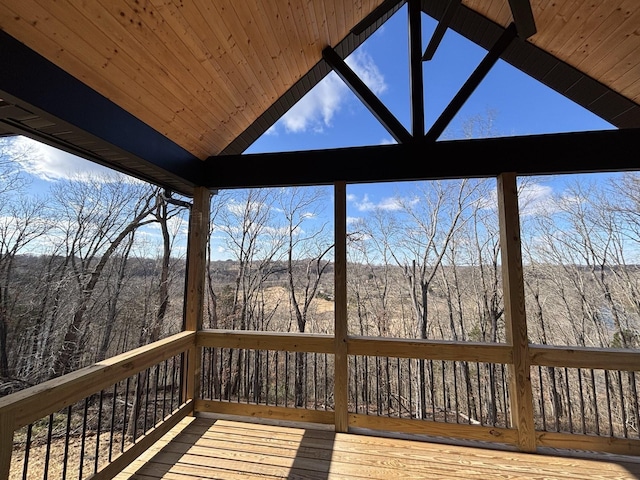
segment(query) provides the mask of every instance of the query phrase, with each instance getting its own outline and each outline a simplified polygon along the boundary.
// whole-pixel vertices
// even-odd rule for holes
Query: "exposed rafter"
[[[363,103],[393,137],[399,143],[405,143],[410,142],[412,138],[409,132],[405,128],[379,99],[366,85],[358,76],[330,46],[323,50],[323,58],[333,69],[337,74]]]
[[[422,57],[422,61],[428,61],[432,59],[448,28],[451,20],[455,14],[462,0],[449,0],[449,1],[443,15],[440,19],[431,37]]]
[[[355,35],[360,35],[366,31],[370,27],[379,21],[393,9],[396,9],[403,5],[407,0],[385,0],[372,12],[368,15],[353,28],[351,29],[351,33]]]
[[[517,33],[520,38],[525,39],[534,35],[537,31],[534,16],[531,7],[530,0],[509,0],[509,3],[514,21],[517,29]]]
[[[471,75],[450,103],[434,123],[425,136],[428,141],[436,141],[480,83],[499,59],[501,55],[508,47],[516,36],[516,31],[515,24],[512,23],[504,32]]]
[[[206,163],[206,173],[203,180],[209,188],[238,188],[298,185],[328,185],[338,181],[361,183],[426,179],[492,177],[504,172],[515,172],[520,175],[536,175],[631,170],[634,163],[629,157],[637,150],[640,129],[588,132],[432,142],[416,140],[415,144],[382,145],[323,150],[221,156],[209,158]],[[242,168],[221,168],[222,165],[242,165]],[[458,161],[466,158],[488,160],[466,162]],[[288,168],[273,168],[284,164]],[[606,165],[601,161],[607,157]]]

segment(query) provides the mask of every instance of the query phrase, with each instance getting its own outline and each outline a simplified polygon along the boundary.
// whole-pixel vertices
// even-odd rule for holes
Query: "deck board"
[[[118,476],[116,480],[185,480],[200,479],[277,478],[322,480],[329,479],[417,479],[434,478],[446,480],[499,478],[504,480],[517,479],[640,479],[640,459],[619,456],[599,457],[584,457],[564,455],[530,454],[517,452],[357,434],[336,433],[330,430],[311,427],[302,428],[241,422],[227,419],[187,418]]]

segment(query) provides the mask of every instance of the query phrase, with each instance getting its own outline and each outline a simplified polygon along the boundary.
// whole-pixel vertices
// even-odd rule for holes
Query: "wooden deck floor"
[[[328,430],[274,426],[221,419],[190,418],[184,421],[116,478],[120,480],[147,480],[164,479],[179,480],[202,479],[275,478],[302,479],[484,479],[640,479],[640,459],[624,457],[611,457],[606,459],[580,458],[573,456],[553,456],[447,445],[356,434],[337,434]]]

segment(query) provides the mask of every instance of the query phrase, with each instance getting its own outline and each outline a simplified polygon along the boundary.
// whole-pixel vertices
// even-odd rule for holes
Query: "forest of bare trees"
[[[189,212],[188,200],[170,198],[165,191],[118,175],[57,181],[40,199],[26,194],[26,180],[16,166],[17,155],[30,155],[5,142],[0,153],[0,372],[0,394],[10,393],[150,342],[181,330],[185,259],[185,230]],[[465,179],[397,184],[395,196],[387,202],[348,211],[348,283],[349,333],[354,335],[477,342],[505,342],[499,235],[495,179]],[[613,177],[520,178],[520,204],[527,314],[531,344],[638,349],[640,326],[640,175],[623,172]],[[210,244],[204,326],[208,328],[333,334],[333,191],[328,187],[285,188],[221,191],[212,197]],[[420,418],[429,418],[429,390],[436,367],[424,360],[402,365],[362,359],[352,370],[359,404],[380,410],[383,403]],[[228,399],[240,393],[240,376],[221,378],[242,370],[249,354],[238,351],[212,358],[211,397]],[[290,391],[292,404],[300,407],[308,400],[304,393],[321,384],[309,372],[310,356],[299,352],[291,358],[293,383]],[[460,378],[469,383],[475,367],[483,370],[494,419],[507,408],[501,381],[503,372],[493,366],[473,367],[462,363]],[[389,395],[395,381],[395,401]],[[552,180],[563,186],[552,190]]]

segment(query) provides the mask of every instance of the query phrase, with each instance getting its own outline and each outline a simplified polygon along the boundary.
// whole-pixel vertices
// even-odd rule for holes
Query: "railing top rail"
[[[198,331],[197,346],[206,347],[233,348],[244,348],[260,350],[294,351],[314,353],[334,353],[334,335],[294,332],[273,332],[241,330],[206,329]]]
[[[578,347],[539,345],[531,345],[529,349],[531,357],[531,364],[543,366],[595,369],[630,371],[640,371],[640,350],[587,347]]]
[[[361,336],[349,336],[347,343],[349,355],[384,356],[398,358],[408,358],[456,361],[499,363],[512,363],[512,346],[502,343],[485,343],[422,339],[388,338]]]
[[[14,430],[75,403],[141,371],[185,351],[195,345],[196,332],[182,332],[177,334],[108,359],[4,397],[0,399],[0,417],[8,418],[13,422]]]

